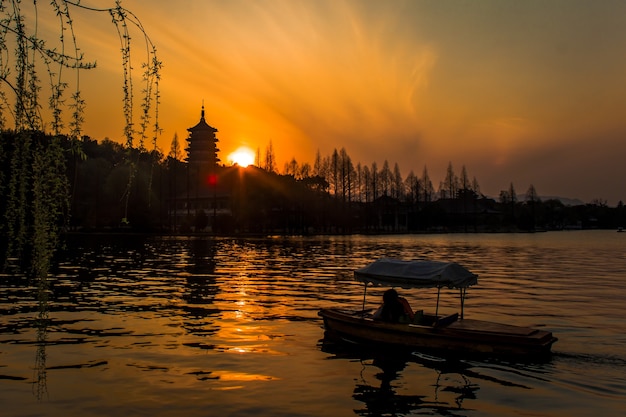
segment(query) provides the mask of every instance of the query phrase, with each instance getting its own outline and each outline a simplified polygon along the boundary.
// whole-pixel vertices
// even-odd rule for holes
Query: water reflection
[[[35,364],[34,391],[38,400],[41,400],[47,392],[46,346],[49,320],[48,313],[48,281],[46,276],[39,278],[37,297],[38,305],[38,312],[35,325],[36,331],[36,353]]]
[[[322,351],[332,355],[326,359],[356,360],[362,367],[353,392],[353,398],[364,404],[364,408],[354,409],[355,414],[362,416],[381,416],[419,414],[457,415],[465,409],[462,403],[467,399],[475,399],[479,387],[465,374],[469,367],[461,362],[444,361],[440,362],[426,359],[408,352],[380,349],[369,349],[326,337],[319,342]],[[432,372],[425,372],[420,378],[421,384],[409,385],[405,382],[401,382],[409,364]],[[415,391],[414,395],[402,393],[410,390]]]
[[[184,262],[184,270],[189,274],[186,274],[182,299],[185,303],[181,305],[185,319],[182,326],[188,333],[195,335],[209,336],[219,331],[219,320],[214,319],[220,315],[220,310],[214,304],[214,300],[219,289],[216,283],[215,273],[217,248],[213,239],[190,239],[188,243],[189,259]],[[214,347],[212,344],[196,343],[196,346],[202,349],[210,349]]]
[[[217,246],[215,240],[206,238],[196,238],[189,241],[190,260],[186,264],[185,269],[191,274],[195,275],[214,274],[216,266],[216,262],[215,259],[217,251]]]
[[[43,292],[26,277],[9,274],[0,276],[0,402],[6,415],[67,415],[66,404],[71,404],[76,415],[99,409],[101,415],[112,415],[141,407],[147,414],[169,409],[172,415],[204,416],[210,408],[224,415],[355,415],[451,415],[563,415],[563,408],[572,416],[623,415],[625,355],[623,303],[625,293],[623,240],[615,242],[615,235],[575,234],[569,245],[560,235],[545,234],[529,236],[355,236],[251,239],[174,237],[131,237],[83,236],[70,238]],[[467,317],[549,328],[559,337],[553,361],[541,365],[462,361],[438,363],[415,356],[383,357],[316,344],[323,333],[318,308],[344,305],[354,309],[362,307],[363,285],[353,280],[353,271],[380,257],[455,259],[479,273],[479,285],[470,291],[466,306]],[[436,293],[405,292],[410,302],[430,311],[436,304]],[[372,288],[366,308],[377,306],[383,291]],[[459,308],[455,297],[441,309]]]
[[[398,394],[392,386],[391,382],[397,377],[397,373],[407,365],[396,360],[392,363],[375,359],[371,364],[362,361],[363,366],[374,366],[379,368],[383,371],[375,376],[381,381],[379,387],[370,385],[363,377],[361,384],[358,382],[354,390],[353,398],[365,404],[365,408],[355,410],[356,414],[362,416],[377,416],[400,415],[410,414],[419,409],[426,408],[432,408],[423,399],[425,395],[406,395]]]

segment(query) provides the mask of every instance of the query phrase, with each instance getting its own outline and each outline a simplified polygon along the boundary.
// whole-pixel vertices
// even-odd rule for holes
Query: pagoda
[[[219,164],[216,132],[217,134],[218,130],[207,123],[205,119],[205,109],[202,105],[200,121],[194,126],[187,129],[189,133],[186,150],[187,173],[186,190],[172,198],[169,210],[171,226],[174,231],[195,232],[200,233],[210,231],[217,232],[219,225],[218,218],[228,218],[232,216],[230,205],[230,189],[218,178],[224,169]]]
[[[186,160],[189,165],[190,171],[199,176],[196,178],[205,178],[209,175],[215,173],[217,165],[220,161],[217,155],[218,150],[217,145],[218,140],[216,136],[217,129],[209,125],[205,120],[204,104],[202,107],[200,121],[194,126],[187,129],[189,133],[188,142],[188,147],[186,148],[187,156]]]

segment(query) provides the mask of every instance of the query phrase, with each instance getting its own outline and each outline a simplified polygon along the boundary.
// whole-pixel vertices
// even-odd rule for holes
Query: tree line
[[[213,194],[220,192],[220,206],[198,202],[198,186],[193,182],[176,137],[167,156],[155,147],[161,131],[158,121],[160,67],[155,48],[137,18],[117,1],[113,7],[99,9],[64,0],[47,5],[58,20],[58,46],[37,36],[37,12],[32,22],[18,1],[0,10],[0,50],[5,58],[0,63],[0,268],[4,269],[16,259],[40,279],[40,294],[45,304],[46,276],[61,233],[69,231],[109,231],[113,230],[178,233],[391,233],[431,231],[508,231],[621,226],[623,222],[623,203],[612,209],[600,200],[571,208],[556,200],[541,201],[532,184],[521,199],[511,183],[496,200],[481,194],[477,179],[470,178],[464,166],[458,176],[450,163],[445,176],[435,187],[425,166],[419,175],[412,171],[403,178],[398,164],[354,163],[345,149],[335,150],[328,156],[317,153],[313,165],[290,160],[279,173],[271,141],[262,160],[259,150],[255,167],[217,166]],[[95,69],[95,63],[85,60],[73,31],[73,8],[109,14],[120,40],[125,144],[120,144],[106,139],[99,142],[82,134],[85,102],[80,91],[80,71]],[[146,61],[141,63],[141,80],[137,83],[131,63],[131,30],[135,28],[146,45]],[[141,87],[141,94],[135,94],[136,85]],[[14,120],[13,128],[8,127],[8,119]],[[189,192],[195,185],[196,195]],[[43,80],[50,80],[44,89]]]
[[[375,161],[370,166],[354,162],[343,147],[322,158],[318,150],[313,167],[306,163],[300,164],[293,158],[285,164],[283,174],[301,181],[310,176],[321,178],[328,193],[335,202],[347,203],[354,209],[369,211],[387,201],[386,208],[393,207],[395,211],[394,216],[403,215],[401,227],[390,226],[390,220],[385,221],[381,213],[374,213],[376,224],[361,225],[359,230],[404,231],[444,230],[449,231],[526,231],[621,227],[625,221],[622,200],[612,209],[603,199],[595,199],[591,203],[573,206],[567,206],[557,199],[541,200],[535,186],[531,183],[524,193],[518,193],[512,182],[493,199],[484,195],[475,176],[470,176],[464,165],[458,174],[450,161],[447,167],[445,177],[434,187],[426,165],[419,176],[412,169],[404,178],[397,163],[390,165],[386,159],[380,168]],[[274,166],[257,158],[257,165],[270,172],[277,172]],[[269,159],[274,160],[271,142],[266,151]]]
[[[600,201],[578,206],[567,206],[557,200],[541,201],[533,184],[520,196],[512,183],[495,199],[482,195],[477,179],[470,176],[463,165],[458,176],[450,162],[445,177],[434,187],[426,165],[419,176],[412,171],[403,177],[399,165],[384,161],[380,167],[375,161],[370,165],[355,164],[344,147],[323,157],[318,150],[313,166],[293,159],[285,164],[282,173],[263,161],[246,168],[220,165],[216,167],[217,184],[204,186],[217,188],[226,208],[215,217],[210,208],[197,205],[190,176],[176,137],[167,156],[159,151],[125,145],[106,139],[99,142],[87,136],[78,140],[63,136],[47,137],[43,133],[30,136],[37,138],[34,147],[55,147],[56,174],[46,173],[50,197],[62,202],[64,193],[68,196],[67,205],[58,207],[55,217],[64,231],[130,231],[168,233],[255,233],[264,234],[453,232],[489,232],[555,230],[570,228],[617,228],[622,224],[624,211],[622,202],[613,208]],[[0,136],[1,162],[0,178],[12,178],[14,168],[34,165],[34,160],[16,164],[20,157],[19,133],[4,130]],[[11,213],[15,198],[33,198],[35,173],[23,173],[32,180],[18,193],[9,182],[0,182],[0,191],[4,197],[0,203],[0,212],[5,216]],[[182,221],[173,216],[177,206],[187,208]],[[24,224],[34,221],[26,211]],[[5,222],[4,231],[14,223]],[[134,178],[129,188],[129,177]]]

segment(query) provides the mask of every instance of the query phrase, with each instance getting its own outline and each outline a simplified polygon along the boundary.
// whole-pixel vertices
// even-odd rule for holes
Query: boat
[[[327,336],[339,338],[349,342],[400,347],[414,350],[429,351],[438,354],[468,354],[536,359],[550,355],[552,346],[558,339],[549,331],[514,325],[464,318],[464,306],[467,290],[470,286],[477,284],[477,275],[457,263],[427,260],[410,261],[386,258],[381,258],[364,267],[354,271],[354,279],[364,283],[363,305],[361,309],[323,308],[317,314],[322,317]],[[437,288],[437,304],[435,313],[426,313],[418,310],[412,322],[387,322],[375,319],[372,310],[365,310],[367,289],[370,284],[376,286],[399,287],[405,289],[414,289]],[[460,311],[444,315],[439,314],[439,303],[442,288],[459,289],[461,303]]]

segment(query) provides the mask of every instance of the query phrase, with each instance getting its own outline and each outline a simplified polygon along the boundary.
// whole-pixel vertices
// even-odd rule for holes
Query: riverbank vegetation
[[[619,228],[624,220],[624,204],[611,207],[600,201],[572,206],[555,199],[541,200],[532,184],[520,195],[512,183],[505,184],[497,199],[482,195],[476,178],[470,178],[463,166],[458,176],[450,163],[445,177],[435,189],[425,166],[419,177],[412,172],[403,177],[397,164],[392,168],[385,160],[379,169],[375,163],[369,166],[353,164],[346,150],[342,149],[326,156],[317,155],[314,166],[301,165],[292,160],[279,174],[274,167],[258,162],[262,167],[217,166],[214,182],[194,184],[176,143],[168,155],[122,144],[105,139],[99,142],[86,136],[77,141],[83,157],[77,159],[73,151],[77,140],[66,136],[31,135],[34,147],[49,148],[44,154],[55,154],[46,169],[55,169],[43,176],[50,179],[45,195],[62,201],[65,194],[69,196],[68,205],[59,205],[54,214],[64,231],[180,233],[267,234],[366,233],[467,232],[519,232],[589,228]],[[5,131],[2,136],[2,178],[12,178],[15,161],[22,151],[18,144],[21,133]],[[34,200],[35,187],[31,184],[24,188],[24,201]],[[5,215],[13,210],[9,199],[1,199],[0,208]],[[132,187],[128,187],[130,171],[134,170]],[[35,160],[27,162],[24,166],[35,166]],[[20,221],[34,222],[34,218]]]
[[[71,171],[87,157],[82,147],[83,119],[86,104],[81,93],[80,73],[96,68],[95,61],[88,60],[81,51],[73,22],[75,11],[108,15],[120,41],[123,102],[120,111],[125,117],[125,137],[124,156],[126,192],[121,200],[126,207],[134,184],[135,170],[131,157],[134,148],[143,149],[150,138],[155,145],[158,132],[158,111],[160,67],[155,48],[135,15],[123,7],[119,0],[110,8],[94,8],[67,0],[59,0],[40,5],[36,2],[7,1],[0,4],[0,131],[0,270],[15,266],[39,278],[41,298],[45,306],[46,278],[54,252],[58,247],[60,234],[68,230],[70,225],[77,170]],[[145,59],[142,63],[141,81],[137,80],[131,64],[131,33],[138,34],[145,47]],[[40,28],[41,21],[57,26],[57,37],[46,35]],[[140,121],[136,125],[135,114]]]

